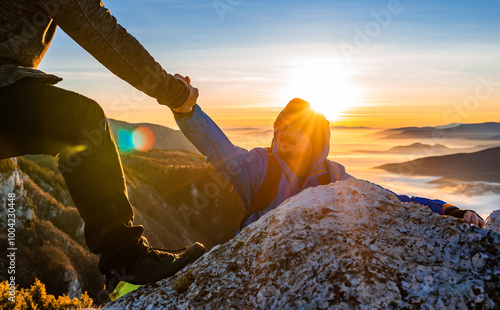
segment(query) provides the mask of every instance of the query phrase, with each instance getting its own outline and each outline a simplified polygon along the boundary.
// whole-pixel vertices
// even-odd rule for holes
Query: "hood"
[[[296,179],[297,177],[289,168],[285,161],[278,156],[276,139],[278,130],[283,126],[285,120],[303,122],[307,129],[308,134],[312,144],[313,150],[313,159],[311,163],[310,169],[307,179],[313,178],[320,174],[324,162],[327,158],[330,148],[330,130],[329,123],[325,116],[312,110],[308,101],[296,98],[287,104],[287,105],[279,114],[274,124],[274,134],[272,144],[272,152],[289,179]],[[304,186],[308,181],[304,180]]]

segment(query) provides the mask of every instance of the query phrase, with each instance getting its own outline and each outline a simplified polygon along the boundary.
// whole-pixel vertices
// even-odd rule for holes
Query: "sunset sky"
[[[139,40],[168,72],[189,75],[193,84],[200,89],[199,105],[222,127],[270,127],[279,110],[292,98],[299,97],[310,101],[336,125],[386,127],[441,125],[457,122],[470,123],[500,120],[500,1],[457,1],[403,0],[399,1],[277,0],[104,0],[105,5],[124,27]],[[79,92],[96,100],[103,106],[109,117],[132,122],[149,122],[176,127],[170,111],[114,76],[60,30],[40,67],[44,71],[60,75],[65,79],[59,86]]]

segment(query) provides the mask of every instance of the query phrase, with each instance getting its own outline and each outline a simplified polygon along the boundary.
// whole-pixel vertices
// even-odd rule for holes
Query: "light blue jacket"
[[[176,121],[180,129],[199,151],[207,157],[207,161],[221,174],[230,181],[241,198],[247,212],[254,196],[260,188],[266,175],[268,164],[268,152],[266,148],[258,147],[249,151],[245,149],[235,146],[209,116],[205,114],[199,106],[195,105],[193,112],[188,114],[175,114]],[[330,136],[321,153],[313,160],[310,172],[300,188],[300,182],[297,176],[277,154],[276,141],[273,142],[272,149],[274,155],[282,169],[282,174],[279,184],[277,195],[266,209],[250,216],[243,226],[244,227],[257,220],[266,213],[280,205],[285,200],[299,193],[304,189],[318,185],[318,177],[328,172],[324,166],[325,160],[330,165],[330,181],[334,182],[354,178],[346,172],[344,166],[333,161],[327,160],[330,146]],[[397,195],[403,202],[414,201],[427,205],[434,212],[442,214],[442,206],[446,203],[439,200],[433,200],[417,197],[410,197],[402,195]]]

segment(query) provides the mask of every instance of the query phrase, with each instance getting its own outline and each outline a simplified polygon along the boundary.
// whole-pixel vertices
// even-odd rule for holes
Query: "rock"
[[[0,172],[0,244],[3,249],[10,247],[15,248],[17,270],[15,270],[16,282],[21,288],[31,287],[35,276],[41,280],[50,279],[54,282],[41,281],[49,288],[57,288],[59,293],[63,293],[71,298],[82,295],[82,277],[89,282],[88,277],[79,275],[73,264],[80,261],[86,261],[84,266],[78,266],[77,271],[88,270],[92,263],[97,267],[97,255],[93,262],[89,258],[88,252],[83,249],[73,240],[53,226],[51,222],[41,223],[45,221],[36,215],[34,201],[37,207],[48,207],[57,212],[53,217],[60,216],[62,212],[58,211],[57,206],[53,206],[55,199],[47,199],[48,195],[42,192],[34,182],[19,168],[17,158],[4,160],[12,162],[12,170]],[[7,270],[8,260],[2,260],[0,264],[0,270]],[[49,264],[39,263],[42,259],[50,256],[54,261]],[[0,275],[0,282],[9,279],[9,274],[5,273]],[[37,234],[43,234],[52,237],[48,240],[44,240]],[[44,272],[48,269],[54,272],[48,278]],[[15,195],[14,201],[8,200]],[[34,241],[42,239],[44,243]],[[7,216],[12,213],[16,216]],[[50,249],[44,252],[43,248]],[[3,308],[0,301],[0,310]],[[58,251],[57,256],[54,250]]]
[[[485,229],[487,229],[495,231],[499,233],[500,233],[500,210],[494,210],[487,218],[485,222]]]
[[[22,229],[34,219],[35,214],[32,208],[26,201],[26,191],[24,187],[24,180],[23,182],[24,175],[17,166],[17,161],[16,157],[11,159],[5,159],[13,162],[12,163],[14,168],[10,171],[6,173],[0,173],[0,234],[3,230],[4,227],[7,232],[8,223],[12,223],[12,217],[9,222],[8,217],[9,213],[15,214],[14,221],[15,221],[14,225],[16,229]],[[13,203],[8,199],[12,197],[14,198]]]
[[[236,237],[225,244],[217,246],[177,275],[154,284],[146,285],[107,305],[104,309],[354,309],[419,308],[498,309],[500,302],[500,233],[473,227],[464,221],[434,214],[427,208],[415,203],[402,203],[391,193],[366,181],[350,180],[308,189],[284,202],[281,206],[244,230]]]

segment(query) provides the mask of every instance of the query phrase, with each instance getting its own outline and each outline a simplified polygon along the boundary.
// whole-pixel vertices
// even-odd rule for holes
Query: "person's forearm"
[[[176,108],[182,105],[190,95],[186,86],[165,71],[136,39],[120,26],[110,12],[94,0],[42,0],[41,4],[44,9],[54,20],[59,27],[108,69],[122,79],[126,81],[136,88],[157,99],[160,104],[164,104],[172,108]]]
[[[252,198],[252,189],[261,184],[265,176],[265,172],[267,168],[267,163],[262,158],[268,151],[264,149],[255,149],[250,152],[244,149],[234,146],[228,138],[209,116],[204,113],[198,105],[195,105],[193,111],[189,113],[174,113],[177,124],[183,133],[200,152],[207,157],[207,161],[213,165],[215,169],[231,182],[247,207],[250,203]]]
[[[174,112],[174,116],[179,127],[184,134],[203,155],[207,156],[207,160],[217,168],[223,165],[236,156],[237,149],[217,125],[213,121],[209,116],[205,114],[199,106],[195,105],[193,110],[189,113],[178,113]]]

